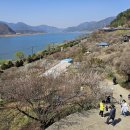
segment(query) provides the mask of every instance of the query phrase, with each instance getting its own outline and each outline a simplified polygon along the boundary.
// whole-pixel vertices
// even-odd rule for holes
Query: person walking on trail
[[[117,80],[115,76],[113,76],[113,85],[116,85],[117,84]]]
[[[124,99],[122,105],[121,110],[121,114],[125,116],[127,116],[128,110],[128,105]]]
[[[116,110],[115,106],[112,104],[110,107],[111,111],[110,109],[110,114],[105,123],[110,124],[110,122],[108,121],[112,120],[112,124],[114,127],[115,123]]]
[[[123,96],[121,95],[120,94],[119,104],[122,105],[123,100]],[[122,106],[121,105],[121,107],[122,107]]]
[[[111,103],[111,96],[109,95],[110,96],[106,96],[106,101],[104,102],[108,103],[106,104]]]
[[[101,117],[104,117],[103,113],[104,113],[105,106],[105,102],[104,99],[101,103],[100,101],[100,110],[99,115],[101,115]]]

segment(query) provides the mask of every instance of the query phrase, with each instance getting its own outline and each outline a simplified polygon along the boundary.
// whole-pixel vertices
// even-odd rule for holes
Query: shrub
[[[21,59],[20,61],[16,61],[15,64],[16,68],[17,67],[23,66],[24,63]]]
[[[1,69],[4,70],[5,70],[14,66],[13,62],[12,61],[8,61],[8,63],[4,63],[1,65]]]
[[[63,47],[64,48],[70,47],[67,45],[69,44],[64,44]]]
[[[115,74],[111,71],[110,70],[107,74],[107,78],[112,79],[114,75]]]
[[[43,54],[36,54],[38,55],[35,54],[31,55],[33,56],[29,55],[26,60],[27,62],[28,63],[29,63],[39,60],[45,56],[42,56],[46,54],[43,52],[41,53]]]
[[[36,56],[35,52],[32,56],[32,58],[35,58]]]
[[[26,60],[27,60],[27,63],[29,63],[33,62],[33,57],[32,59],[31,55],[29,55]]]
[[[14,65],[12,61],[9,61],[7,64],[9,69],[10,68],[14,66]]]
[[[15,64],[16,67],[19,67],[19,61],[16,61]]]
[[[39,53],[37,56],[36,54],[35,60],[40,60],[41,59],[41,55]]]
[[[0,74],[5,72],[1,70],[0,69]]]
[[[105,66],[105,64],[103,60],[98,58],[92,58],[88,61],[91,66],[96,67],[100,67],[104,68]]]
[[[43,52],[42,50],[42,55],[45,56],[49,54],[50,53],[46,50],[44,50]]]
[[[8,69],[9,68],[7,64],[6,65],[5,63],[1,65],[1,69],[4,70]]]
[[[68,44],[70,45],[68,46],[72,47],[73,46],[73,42],[72,42]]]
[[[40,59],[40,55],[33,54],[32,57],[33,61],[36,61]]]
[[[127,81],[129,81],[130,83],[130,57],[129,59],[130,52],[128,50],[124,50],[124,54],[123,52],[122,55],[119,59],[120,65],[119,63],[120,66],[116,69],[120,69],[118,70],[122,73],[126,76],[127,76]]]

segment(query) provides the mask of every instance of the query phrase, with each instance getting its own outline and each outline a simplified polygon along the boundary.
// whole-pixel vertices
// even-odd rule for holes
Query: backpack
[[[108,107],[107,104],[105,108],[106,110],[107,111],[108,111]]]
[[[130,93],[128,96],[128,99],[130,99]]]

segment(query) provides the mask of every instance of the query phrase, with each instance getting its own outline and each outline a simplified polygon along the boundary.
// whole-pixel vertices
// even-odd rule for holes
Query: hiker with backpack
[[[112,104],[110,107],[111,111],[110,109],[110,114],[105,123],[107,124],[111,123],[108,121],[112,120],[112,124],[114,127],[115,123],[116,110],[115,106]]]

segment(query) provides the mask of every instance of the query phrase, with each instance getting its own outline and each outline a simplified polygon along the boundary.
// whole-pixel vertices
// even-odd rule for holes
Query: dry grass
[[[105,76],[109,73],[110,76],[118,72],[121,74],[128,76],[129,71],[130,57],[129,59],[130,53],[130,45],[125,43],[121,44],[121,37],[124,32],[118,32],[113,32],[107,33],[97,32],[93,34],[86,40],[82,40],[80,44],[75,46],[66,48],[66,50],[62,52],[58,52],[49,56],[48,55],[49,61],[45,62],[35,62],[35,64],[31,64],[26,66],[19,69],[15,68],[8,69],[4,74],[1,74],[0,85],[0,91],[3,97],[7,100],[13,99],[17,102],[21,102],[22,105],[30,107],[25,111],[33,110],[27,99],[33,103],[36,108],[40,107],[44,111],[48,105],[51,104],[53,99],[59,96],[63,99],[70,99],[57,107],[51,107],[48,112],[51,113],[56,113],[55,109],[61,111],[65,110],[67,114],[71,111],[68,112],[68,108],[78,104],[80,107],[84,108],[84,103],[87,107],[95,107],[95,105],[102,96],[99,85],[100,81],[104,80]],[[58,60],[68,57],[73,58],[75,62],[80,62],[80,65],[76,68],[70,67],[66,74],[64,74],[59,77],[55,79],[51,77],[38,77],[39,73],[43,72],[56,64]],[[108,46],[110,47],[104,48],[96,46],[96,43],[101,41],[108,42],[112,45]],[[82,45],[86,50],[91,52],[88,54],[82,52]],[[50,97],[52,90],[58,90],[58,93],[54,93],[54,96]],[[39,120],[39,114],[33,111],[33,116],[36,115]],[[44,98],[48,95],[49,97],[45,102]],[[38,99],[37,103],[32,101]],[[23,110],[20,104],[19,109]],[[53,60],[57,60],[54,64]],[[48,124],[44,124],[46,128]],[[61,119],[64,114],[61,114]],[[41,99],[43,101],[41,104]],[[40,106],[37,104],[40,103]],[[66,108],[66,110],[62,108]]]

